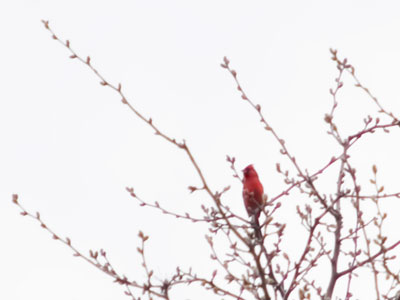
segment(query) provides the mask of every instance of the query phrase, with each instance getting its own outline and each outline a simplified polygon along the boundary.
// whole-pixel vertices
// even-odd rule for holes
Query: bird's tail
[[[262,236],[261,229],[258,218],[255,216],[253,216],[252,221],[252,227],[253,227],[256,239],[260,241],[262,240]]]

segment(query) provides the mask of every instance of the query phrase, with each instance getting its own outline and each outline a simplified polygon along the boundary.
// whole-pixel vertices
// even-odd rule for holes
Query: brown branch
[[[147,118],[132,106],[122,91],[122,85],[118,83],[118,86],[114,85],[108,81],[100,74],[98,70],[94,68],[91,62],[91,58],[89,56],[85,59],[78,55],[70,46],[69,40],[63,41],[57,37],[53,31],[49,26],[49,22],[42,20],[45,27],[51,34],[54,39],[69,50],[71,54],[70,59],[77,59],[84,64],[89,67],[100,80],[100,84],[110,88],[118,93],[122,99],[122,103],[128,106],[133,113],[153,129],[156,135],[158,135],[170,143],[183,150],[187,155],[198,175],[203,185],[202,189],[204,189],[213,200],[219,212],[236,236],[245,244],[247,244],[245,239],[229,221],[221,205],[220,198],[217,193],[212,192],[200,168],[190,150],[185,140],[181,142],[177,142],[175,138],[170,137],[161,131],[158,127],[154,125],[152,118]]]
[[[226,220],[222,217],[218,217],[214,215],[211,215],[207,214],[204,218],[194,217],[188,213],[183,214],[179,214],[172,211],[170,211],[160,206],[159,202],[154,202],[154,204],[146,202],[143,200],[135,193],[133,188],[131,188],[127,187],[126,189],[132,197],[138,201],[140,206],[147,206],[153,208],[154,208],[160,211],[164,214],[172,216],[178,219],[184,219],[190,221],[194,223],[199,222],[207,222],[205,223],[216,222],[222,220]],[[229,219],[234,218],[240,219],[243,221],[248,222],[248,221],[234,214],[232,214],[225,217]],[[226,224],[218,224],[222,226]]]
[[[115,283],[116,282],[127,287],[129,286],[140,289],[145,289],[147,285],[141,285],[134,281],[129,281],[124,275],[120,275],[110,263],[106,256],[106,252],[102,249],[99,251],[101,252],[89,250],[89,256],[85,255],[72,245],[71,239],[67,237],[63,238],[57,234],[42,221],[41,217],[39,212],[33,214],[29,212],[19,203],[18,199],[18,195],[14,194],[12,198],[12,202],[19,207],[22,216],[27,216],[35,220],[40,224],[41,228],[45,229],[53,238],[54,240],[58,240],[72,250],[74,256],[79,257],[93,266],[102,272],[113,278]],[[163,295],[159,293],[152,290],[148,290],[150,294],[163,298]],[[105,260],[105,263],[101,263],[99,260],[99,256]]]
[[[230,61],[224,56],[224,61],[220,66],[228,70],[234,79],[237,86],[237,90],[241,93],[241,98],[249,103],[257,112],[260,118],[260,121],[263,125],[265,130],[270,131],[274,137],[278,142],[282,148],[280,151],[282,155],[286,155],[293,164],[302,178],[305,179],[305,177],[301,169],[298,165],[295,156],[291,155],[286,145],[284,140],[280,138],[274,129],[272,128],[263,115],[261,111],[261,106],[258,104],[254,104],[249,98],[246,94],[241,85],[237,77],[237,72],[229,67]]]

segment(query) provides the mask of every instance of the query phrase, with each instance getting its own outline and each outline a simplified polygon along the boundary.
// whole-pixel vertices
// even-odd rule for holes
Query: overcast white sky
[[[143,275],[136,250],[139,228],[150,235],[148,258],[158,277],[162,278],[172,272],[177,264],[196,267],[202,272],[211,272],[212,268],[206,263],[209,253],[204,237],[207,227],[180,222],[138,205],[125,191],[125,186],[133,186],[141,198],[151,202],[156,201],[173,210],[198,212],[198,206],[209,201],[205,194],[189,194],[186,186],[199,184],[199,179],[183,152],[161,140],[123,105],[116,94],[100,85],[97,79],[85,66],[68,58],[68,52],[51,38],[39,20],[46,19],[61,38],[70,40],[73,48],[83,56],[91,55],[93,64],[113,83],[121,82],[131,103],[170,135],[178,139],[185,138],[214,190],[230,184],[229,205],[244,217],[240,184],[233,179],[224,156],[236,156],[239,169],[253,162],[269,195],[276,195],[285,186],[275,171],[275,162],[285,162],[275,141],[262,128],[254,111],[240,98],[230,75],[219,66],[224,55],[229,57],[249,97],[262,106],[265,115],[295,154],[301,166],[314,170],[326,163],[339,149],[326,133],[323,116],[331,107],[329,88],[333,86],[336,69],[330,58],[329,47],[337,48],[355,66],[359,77],[391,112],[400,115],[400,22],[398,1],[208,1],[136,1],[23,1],[0,2],[1,53],[0,58],[0,235],[1,245],[0,298],[9,300],[46,299],[127,299],[121,287],[113,284],[109,278],[71,255],[69,249],[54,241],[31,220],[22,218],[11,202],[11,194],[18,193],[22,204],[32,211],[40,211],[43,219],[60,235],[70,237],[80,250],[104,248],[119,270],[140,281]],[[372,164],[377,164],[388,193],[398,191],[400,137],[399,130],[393,130],[390,136],[378,135],[354,148],[352,153],[361,178],[368,181]],[[371,100],[352,86],[352,80],[347,76],[338,111],[343,132],[349,134],[361,128],[364,115],[377,111]],[[177,299],[205,299],[199,294],[193,295],[182,292],[175,295]],[[289,205],[282,222],[292,220],[296,213]],[[388,228],[394,239],[400,238],[394,221]],[[384,203],[391,210],[400,208],[394,201]],[[327,192],[335,187],[328,179],[323,187]]]

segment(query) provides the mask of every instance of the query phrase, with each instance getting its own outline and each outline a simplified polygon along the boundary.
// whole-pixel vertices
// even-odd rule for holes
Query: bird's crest
[[[251,174],[252,173],[256,173],[255,169],[254,168],[253,164],[248,165],[246,168],[245,167],[242,171],[245,177]]]

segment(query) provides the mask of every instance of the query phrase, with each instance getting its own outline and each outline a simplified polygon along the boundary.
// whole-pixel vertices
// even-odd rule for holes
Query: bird
[[[249,216],[251,219],[253,229],[254,228],[257,239],[261,239],[261,231],[259,221],[259,217],[262,209],[265,204],[264,190],[257,173],[253,166],[254,165],[249,165],[244,169],[242,170],[243,174],[243,181],[242,179],[243,187],[243,194],[244,205]]]

